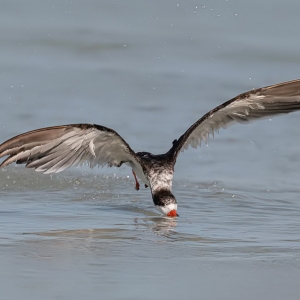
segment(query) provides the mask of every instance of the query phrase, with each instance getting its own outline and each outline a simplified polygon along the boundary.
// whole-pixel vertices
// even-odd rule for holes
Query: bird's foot
[[[132,170],[132,172],[134,176],[136,184],[135,186],[135,190],[139,190],[140,189],[140,185],[137,179],[135,172]]]
[[[136,181],[135,190],[139,190],[140,188],[140,184],[137,182]]]

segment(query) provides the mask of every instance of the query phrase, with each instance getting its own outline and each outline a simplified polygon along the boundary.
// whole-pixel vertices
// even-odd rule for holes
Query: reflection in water
[[[157,244],[166,245],[171,240],[172,236],[176,235],[175,229],[177,224],[177,220],[173,219],[157,217],[139,218],[131,219],[131,227],[128,224],[118,225],[114,228],[72,229],[66,229],[27,233],[23,233],[24,240],[17,242],[19,251],[21,250],[24,256],[36,259],[58,259],[61,257],[76,255],[89,255],[103,258],[122,257],[132,260],[136,255],[139,256],[143,253],[149,253],[149,251],[156,251]]]
[[[177,219],[175,219],[164,217],[153,217],[151,218],[135,218],[134,221],[135,228],[129,229],[120,228],[88,229],[60,230],[53,230],[44,232],[26,233],[22,235],[34,235],[38,236],[54,238],[63,239],[86,240],[99,240],[106,241],[129,240],[133,240],[142,239],[141,235],[144,231],[143,228],[147,228],[156,235],[169,238],[176,233],[174,230],[177,224]]]
[[[174,230],[177,225],[177,218],[171,218],[162,217],[158,218],[152,218],[151,220],[153,223],[152,228],[151,228],[154,233],[161,236],[170,237],[174,232]]]
[[[36,235],[48,237],[60,237],[64,238],[71,237],[79,239],[88,237],[98,239],[121,239],[125,237],[120,233],[127,231],[122,229],[115,228],[113,229],[85,229],[63,230],[57,230],[46,232],[41,232],[35,233]]]

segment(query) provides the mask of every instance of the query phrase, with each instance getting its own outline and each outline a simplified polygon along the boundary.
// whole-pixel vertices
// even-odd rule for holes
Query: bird
[[[178,139],[173,140],[171,148],[165,153],[156,155],[149,152],[135,152],[129,145],[115,130],[101,125],[91,124],[74,124],[55,126],[37,129],[13,137],[0,145],[0,158],[6,156],[0,165],[0,169],[14,162],[47,174],[60,172],[73,166],[80,166],[86,163],[91,167],[98,166],[119,167],[124,164],[132,168],[135,181],[135,189],[139,190],[140,186],[137,177],[151,190],[152,198],[155,206],[162,215],[172,218],[178,217],[177,199],[172,192],[172,182],[175,164],[179,153],[191,147],[196,148],[208,140],[209,136],[236,123],[248,123],[255,120],[300,110],[300,79],[294,80],[248,91],[237,96],[216,107],[205,114],[188,128]]]

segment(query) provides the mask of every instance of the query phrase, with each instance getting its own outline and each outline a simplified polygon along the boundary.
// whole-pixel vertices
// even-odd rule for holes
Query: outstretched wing
[[[190,146],[196,148],[201,145],[201,142],[206,141],[209,135],[222,128],[226,128],[235,123],[246,123],[258,119],[268,117],[279,114],[289,113],[300,109],[300,79],[282,83],[262,88],[257,89],[241,94],[211,110],[196,122],[177,140],[173,141],[173,146],[170,151],[175,159],[178,156],[179,152],[185,150]]]
[[[60,172],[72,166],[81,165],[86,162],[92,167],[97,166],[114,166],[119,167],[123,163],[136,164],[140,165],[140,160],[122,137],[118,133],[113,130],[103,126],[88,124],[75,124],[69,125],[57,126],[39,129],[25,133],[12,138],[0,145],[0,157],[9,156],[1,163],[0,168],[14,162],[18,164],[25,164],[29,168],[34,168],[38,171],[46,173],[55,173]]]

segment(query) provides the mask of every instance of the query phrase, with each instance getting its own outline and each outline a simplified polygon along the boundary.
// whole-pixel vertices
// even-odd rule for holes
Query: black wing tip
[[[80,128],[78,129],[85,130],[92,129],[96,129],[100,131],[109,132],[116,134],[116,131],[112,129],[111,128],[96,124],[85,123],[81,123],[79,124],[73,124],[67,125],[65,126]]]

